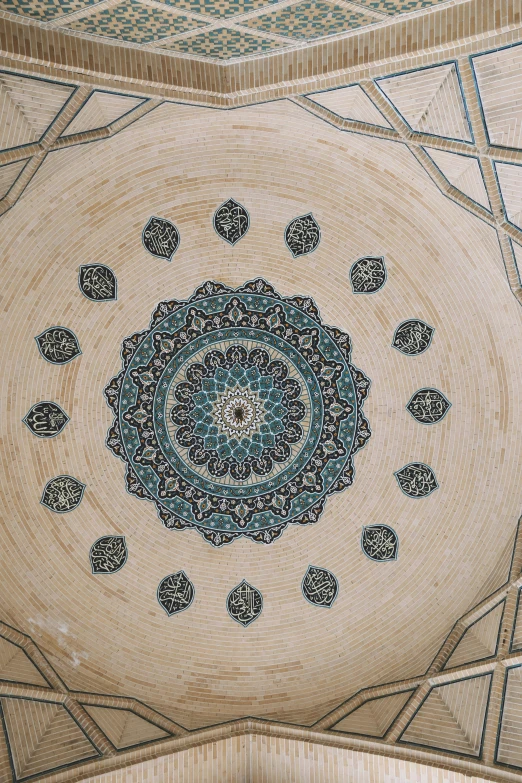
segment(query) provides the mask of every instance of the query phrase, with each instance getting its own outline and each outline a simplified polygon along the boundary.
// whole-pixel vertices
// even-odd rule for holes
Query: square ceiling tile
[[[67,26],[75,30],[101,36],[115,38],[134,43],[145,43],[171,36],[202,26],[200,22],[181,15],[176,15],[155,7],[148,6],[132,0],[126,0],[117,5],[97,11],[91,15],[80,19],[72,20]]]
[[[286,45],[284,43],[251,35],[241,31],[224,28],[219,28],[167,44],[163,47],[179,51],[222,59],[227,59],[263,52]]]
[[[259,9],[265,6],[268,8],[279,0],[163,0],[169,5],[177,9],[185,10],[213,17],[219,17],[224,18],[242,14]]]
[[[424,9],[438,5],[447,0],[354,0],[357,4],[373,10],[382,12],[394,15]]]
[[[47,21],[64,14],[68,14],[88,7],[99,0],[0,0],[0,9],[25,16],[34,17],[43,21]]]
[[[243,24],[279,35],[303,39],[320,37],[371,24],[377,22],[376,18],[328,2],[316,1],[303,2],[250,19],[244,21]]]

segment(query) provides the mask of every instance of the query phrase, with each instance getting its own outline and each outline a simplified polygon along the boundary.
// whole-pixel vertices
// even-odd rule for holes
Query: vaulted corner
[[[522,495],[522,378],[520,364],[522,333],[522,49],[520,0],[14,0],[0,0],[0,286],[2,331],[0,390],[0,783],[120,782],[225,783],[502,782],[522,780]]]

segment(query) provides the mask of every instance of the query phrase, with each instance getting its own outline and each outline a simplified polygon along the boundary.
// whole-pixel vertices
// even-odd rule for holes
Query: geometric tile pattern
[[[284,43],[251,35],[243,32],[226,28],[219,28],[187,38],[181,39],[165,45],[164,48],[186,52],[196,55],[204,55],[215,58],[224,59],[266,51],[284,46]]]
[[[412,695],[412,691],[409,691],[371,700],[366,702],[334,726],[332,730],[356,734],[361,734],[373,737],[382,738],[398,714]]]
[[[491,675],[487,674],[434,687],[430,692],[400,738],[400,742],[426,746],[460,754],[478,757],[481,751],[484,725],[491,680]]]
[[[506,681],[501,722],[496,758],[497,762],[511,766],[522,767],[522,667],[512,667],[507,670]]]
[[[72,93],[74,89],[65,85],[39,79],[23,77],[0,71],[0,149],[6,149],[39,141],[46,130]]]
[[[522,105],[521,96],[522,64],[522,46],[516,46],[474,57],[472,61],[478,84],[490,143],[505,147],[522,148]]]
[[[145,43],[156,39],[175,35],[197,27],[201,27],[203,23],[189,18],[185,16],[175,15],[154,7],[147,6],[133,0],[125,0],[118,5],[102,9],[87,17],[69,21],[67,26],[75,30],[96,35],[114,38],[134,43]]]
[[[278,0],[168,0],[168,4],[176,8],[214,17],[226,18],[232,16],[246,13],[267,6]]]
[[[457,188],[470,198],[489,210],[490,206],[478,159],[474,157],[461,155],[440,150],[433,149],[428,151],[432,159],[451,185]]]
[[[42,687],[48,687],[48,683],[43,677],[22,648],[17,645],[10,642],[4,638],[0,638],[0,680],[5,680],[36,685]]]
[[[522,228],[522,166],[500,163],[495,163],[495,167],[508,220],[514,224]]]
[[[16,777],[18,781],[62,767],[77,761],[98,756],[96,749],[66,709],[60,704],[12,698],[1,698],[0,702],[4,717]]]
[[[446,664],[445,668],[459,666],[471,662],[489,658],[496,655],[499,632],[505,602],[501,602],[466,630]]]
[[[13,184],[16,180],[28,161],[24,160],[0,167],[0,199],[4,197],[8,192]]]
[[[367,96],[359,85],[353,85],[347,87],[334,89],[308,95],[307,97],[316,103],[328,109],[343,118],[371,124],[378,126],[392,127]]]
[[[38,18],[43,21],[48,21],[58,16],[75,12],[94,4],[98,0],[0,0],[0,9],[21,15]]]
[[[120,750],[170,736],[167,732],[128,710],[122,709],[116,709],[97,706],[83,705],[85,709],[116,748]]]
[[[137,106],[142,103],[142,99],[99,91],[95,91],[80,111],[73,119],[62,135],[69,135],[77,133],[100,128],[108,125]]]
[[[375,10],[395,15],[396,14],[405,13],[431,7],[437,5],[446,0],[356,0],[357,4]]]
[[[386,77],[376,80],[379,87],[414,131],[428,133],[466,141],[472,140],[455,63],[427,68],[390,77]]]
[[[301,39],[314,38],[342,32],[350,28],[365,26],[376,22],[377,18],[321,0],[309,0],[256,17],[244,20],[242,24],[264,30],[276,34]]]

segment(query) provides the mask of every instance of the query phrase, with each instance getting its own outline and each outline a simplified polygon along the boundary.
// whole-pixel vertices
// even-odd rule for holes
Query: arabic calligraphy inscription
[[[319,244],[321,235],[320,227],[311,213],[293,219],[288,225],[285,230],[285,241],[294,258],[313,252]]]
[[[72,331],[66,328],[59,326],[48,328],[35,338],[40,352],[44,359],[51,363],[60,365],[70,362],[77,356],[81,354],[80,344]]]
[[[416,356],[421,354],[428,349],[431,343],[435,329],[421,320],[413,319],[404,322],[399,325],[396,330],[393,337],[392,346],[404,354],[410,356]]]
[[[107,266],[100,264],[92,264],[80,266],[78,283],[81,291],[85,297],[93,301],[111,301],[117,299],[117,281],[113,271]]]
[[[92,546],[90,552],[90,561],[93,574],[111,574],[120,570],[125,564],[127,560],[128,554],[124,536],[105,536],[98,539]]]
[[[171,261],[171,260],[179,245],[180,241],[180,236],[177,227],[169,221],[165,219],[152,216],[142,232],[142,239],[144,246],[148,252],[157,257]]]
[[[163,579],[158,587],[157,594],[157,600],[169,617],[175,614],[188,609],[194,600],[195,592],[193,583],[189,580],[184,571],[180,571],[169,575]]]
[[[445,416],[452,405],[441,392],[433,388],[424,388],[417,391],[411,398],[406,407],[409,412],[418,422],[426,425],[430,425],[441,421]]]
[[[70,419],[58,404],[52,402],[44,401],[33,405],[24,418],[23,421],[31,432],[38,437],[43,438],[52,438],[59,434],[64,428]]]
[[[394,530],[386,525],[373,525],[363,527],[361,545],[364,552],[370,559],[381,562],[397,560],[398,555],[398,549],[399,543],[397,535]]]
[[[42,494],[41,503],[56,513],[66,513],[77,507],[81,502],[85,488],[85,485],[73,477],[66,475],[60,475],[50,480],[46,485]]]
[[[401,489],[405,494],[412,498],[419,498],[426,497],[438,488],[438,484],[434,472],[428,465],[421,463],[409,463],[394,474]]]
[[[234,620],[245,627],[254,621],[261,613],[263,605],[263,601],[261,593],[247,582],[244,579],[240,584],[235,587],[229,594],[226,601],[227,611]]]
[[[214,214],[213,223],[215,229],[218,235],[231,245],[235,244],[245,235],[249,228],[249,215],[246,209],[232,198],[230,198],[219,207]]]
[[[350,270],[350,280],[353,292],[356,294],[372,294],[378,292],[385,284],[387,277],[387,272],[384,257],[363,257],[354,262]]]
[[[331,607],[335,600],[338,594],[338,582],[334,574],[326,569],[310,565],[307,570],[302,582],[302,592],[307,601],[316,606]]]

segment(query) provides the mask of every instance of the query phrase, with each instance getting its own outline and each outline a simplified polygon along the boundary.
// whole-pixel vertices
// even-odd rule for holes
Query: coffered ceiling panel
[[[518,46],[511,46],[495,51],[474,57],[472,60],[479,88],[490,142],[502,146],[520,148],[522,144],[522,90],[521,86],[522,70],[522,48]]]
[[[460,155],[436,149],[430,149],[429,154],[451,185],[459,189],[473,200],[487,209],[491,209],[485,186],[482,172],[478,158]]]
[[[340,117],[365,122],[379,126],[391,127],[385,118],[367,96],[359,85],[354,85],[347,87],[334,89],[322,92],[309,94],[308,96],[311,100],[335,113]]]

